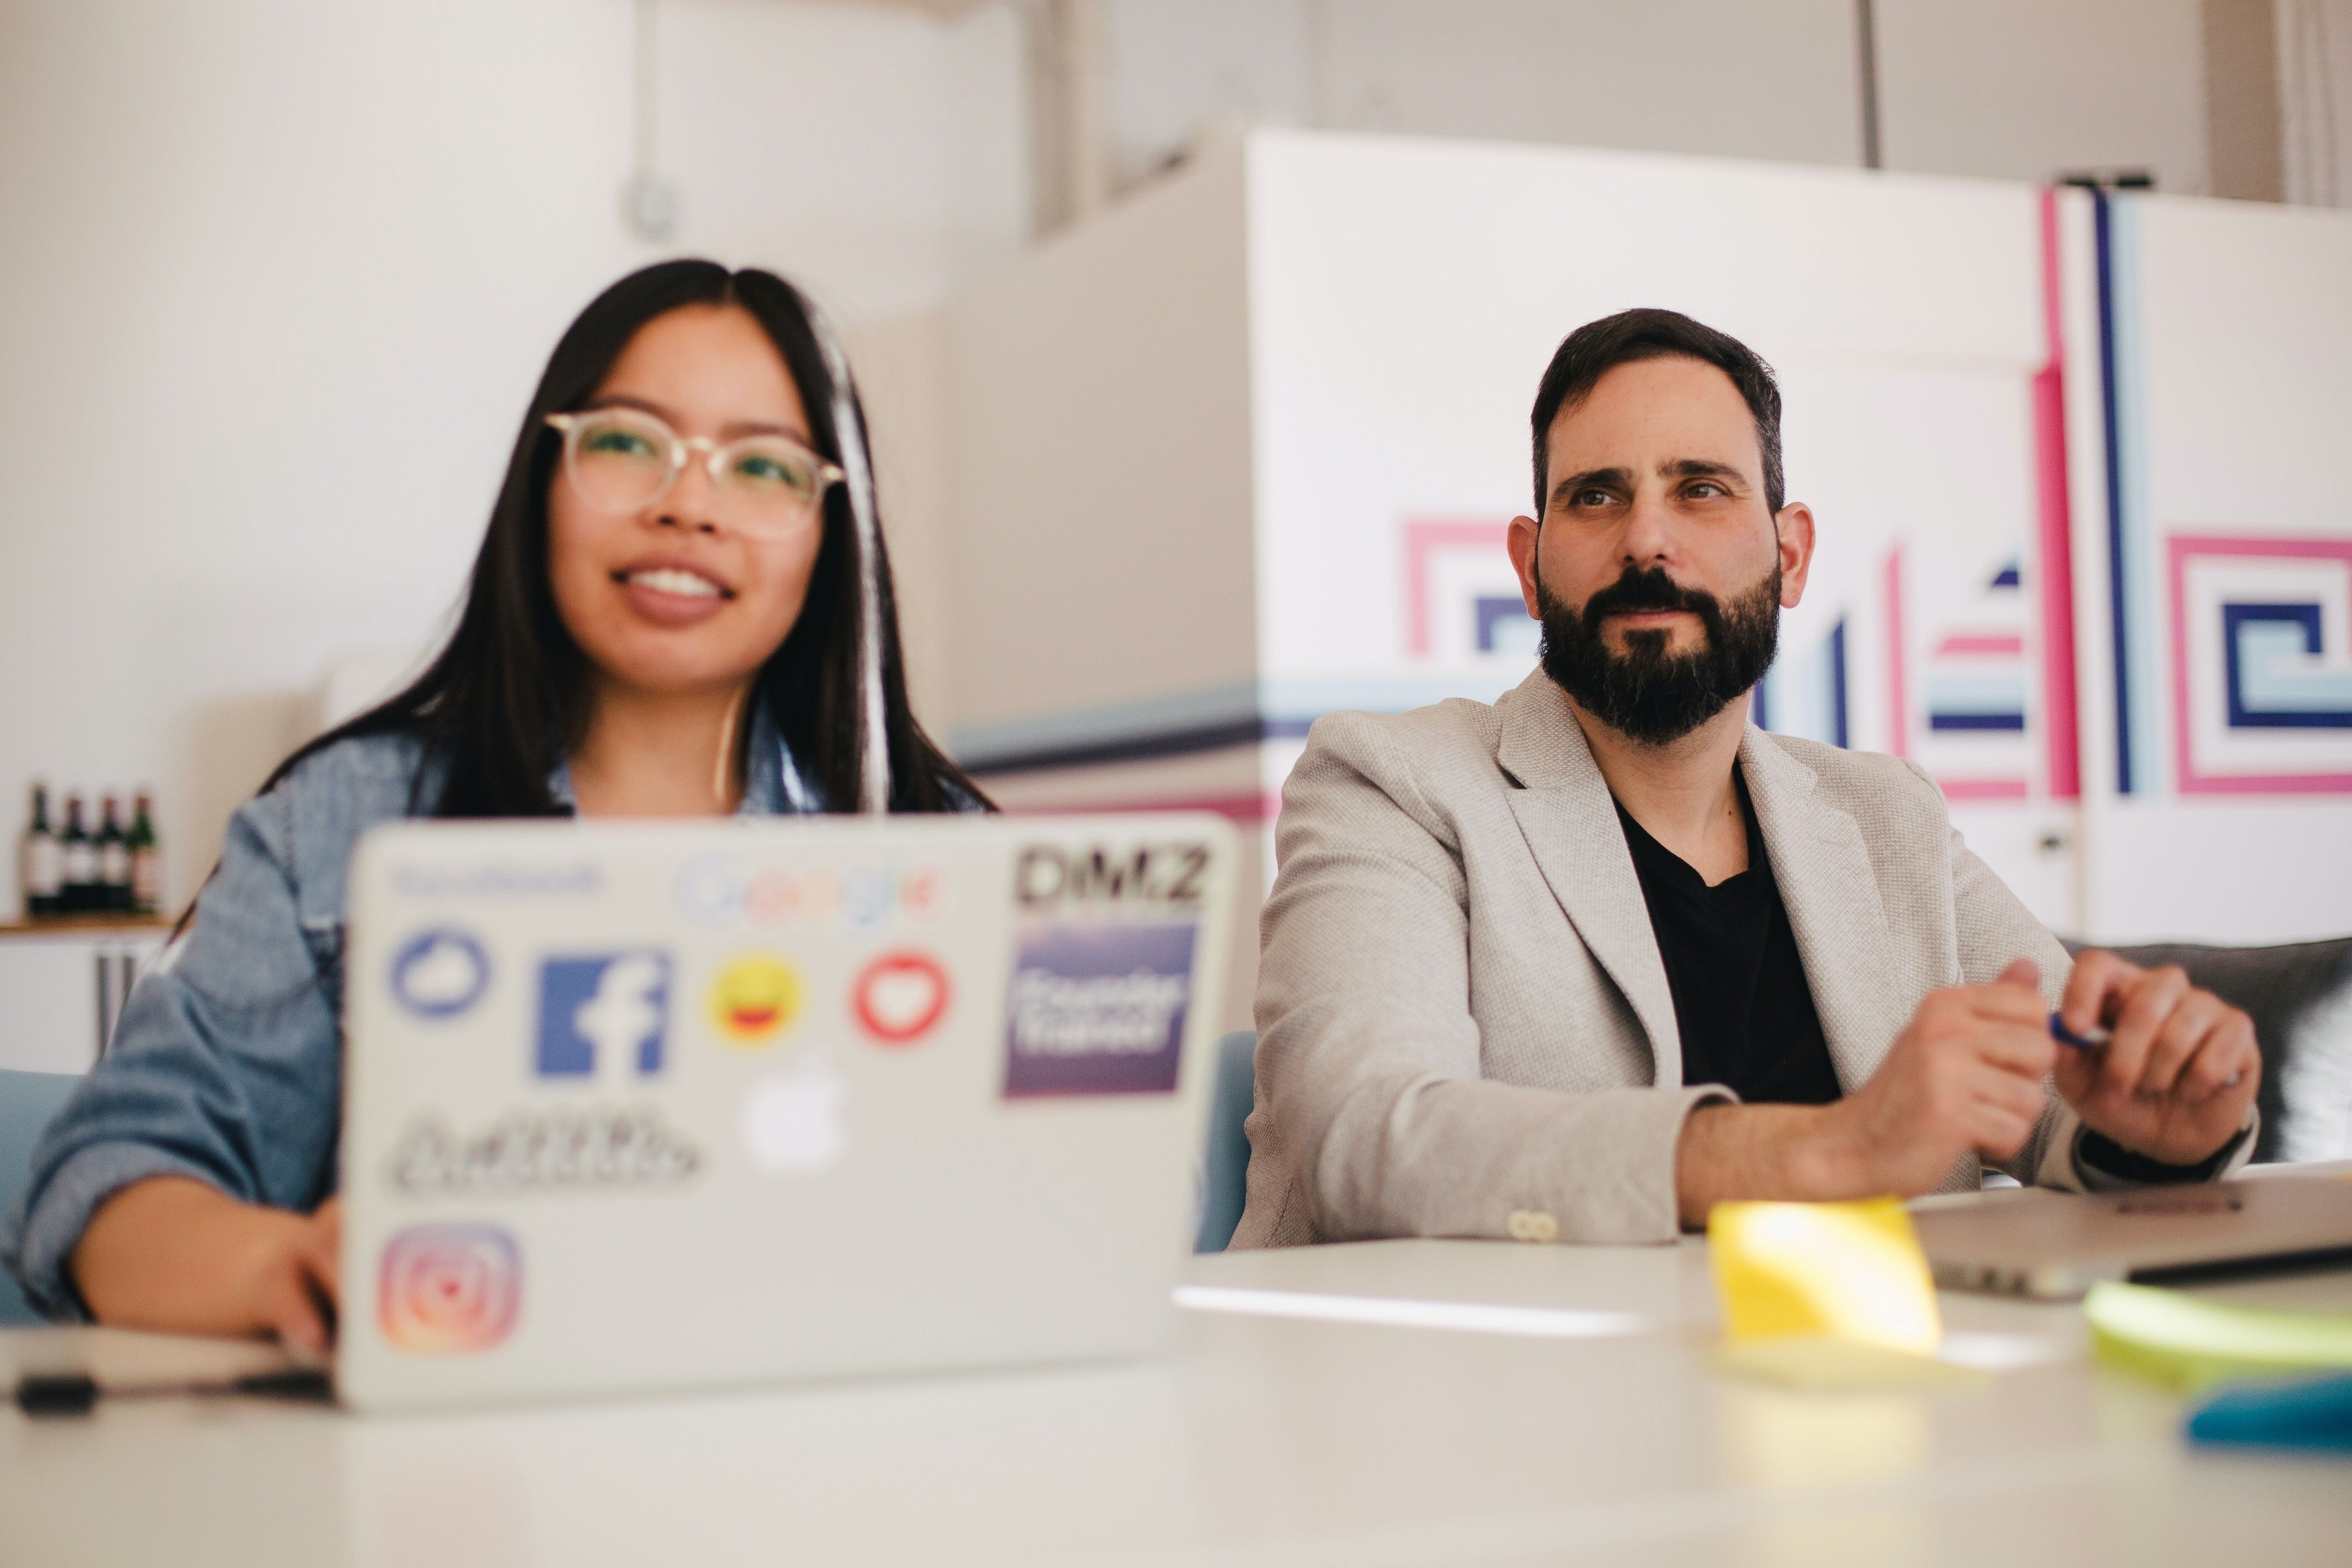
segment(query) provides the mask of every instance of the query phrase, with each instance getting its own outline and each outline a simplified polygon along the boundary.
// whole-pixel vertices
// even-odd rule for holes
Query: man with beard
[[[2106,952],[2069,956],[1951,830],[1939,790],[1906,762],[1769,734],[1748,725],[1748,694],[1774,656],[1779,609],[1799,603],[1815,547],[1812,515],[1782,495],[1779,395],[1769,367],[1741,343],[1674,311],[1633,310],[1584,326],[1563,342],[1540,384],[1532,417],[1537,515],[1512,521],[1507,548],[1544,638],[1541,668],[1493,706],[1457,700],[1393,717],[1336,713],[1318,722],[1283,794],[1277,881],[1263,919],[1254,1147],[1237,1247],[1412,1234],[1618,1242],[1668,1240],[1725,1198],[1836,1199],[1976,1188],[1987,1162],[2025,1181],[2088,1191],[2221,1175],[2248,1157],[2260,1061],[2249,1019],[2170,969],[2144,972]],[[2052,1010],[2074,1032],[2112,1031],[2103,1050],[2060,1050]]]

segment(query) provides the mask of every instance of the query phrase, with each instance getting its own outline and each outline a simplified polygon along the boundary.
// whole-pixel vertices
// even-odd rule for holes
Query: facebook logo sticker
[[[603,1063],[607,1072],[623,1070],[616,1064],[632,1059],[638,1075],[651,1075],[662,1070],[670,974],[668,955],[656,951],[635,950],[603,956],[547,959],[542,966],[536,1070],[541,1076],[594,1076]]]

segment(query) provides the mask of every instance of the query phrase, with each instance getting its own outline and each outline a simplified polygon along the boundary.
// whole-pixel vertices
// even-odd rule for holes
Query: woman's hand
[[[242,1203],[189,1177],[158,1176],[138,1182],[115,1194],[99,1208],[72,1255],[70,1270],[84,1300],[101,1324],[190,1334],[233,1335],[274,1334],[291,1348],[320,1354],[333,1342],[338,1289],[340,1199],[331,1198],[310,1216]]]

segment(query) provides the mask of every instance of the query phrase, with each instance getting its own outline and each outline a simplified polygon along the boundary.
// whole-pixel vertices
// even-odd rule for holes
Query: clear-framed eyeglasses
[[[565,472],[578,493],[592,505],[614,512],[635,513],[657,503],[673,489],[689,462],[700,456],[712,487],[719,521],[749,535],[779,540],[798,535],[817,521],[826,489],[845,478],[844,470],[796,439],[778,434],[758,434],[721,444],[708,437],[682,437],[659,417],[639,409],[618,407],[546,416],[546,423],[562,436]]]

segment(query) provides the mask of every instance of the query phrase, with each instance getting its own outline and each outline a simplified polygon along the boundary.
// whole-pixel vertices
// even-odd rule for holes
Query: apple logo
[[[767,1173],[803,1173],[824,1170],[839,1163],[848,1150],[845,1086],[838,1072],[821,1055],[810,1051],[793,1070],[761,1079],[750,1089],[740,1110],[740,1129],[746,1151],[755,1167]]]

